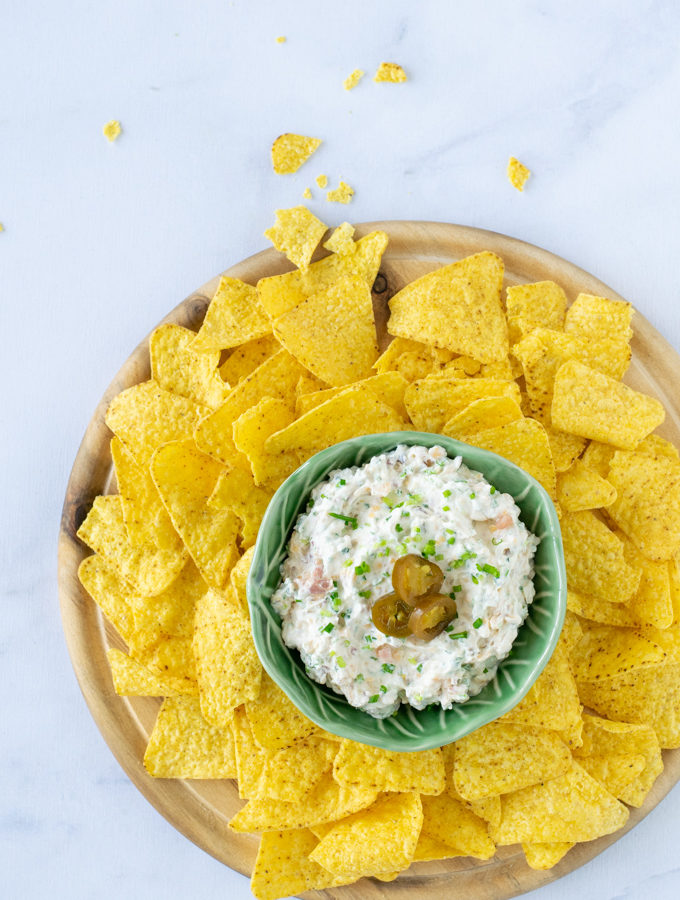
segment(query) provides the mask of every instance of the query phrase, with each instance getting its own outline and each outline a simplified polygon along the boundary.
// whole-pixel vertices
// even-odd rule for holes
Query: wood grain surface
[[[96,495],[110,491],[112,479],[109,432],[103,419],[107,406],[116,393],[150,376],[146,338],[133,352],[113,380],[94,413],[75,460],[65,496],[59,539],[59,593],[64,631],[76,675],[90,711],[110,749],[135,785],[167,820],[202,849],[241,873],[250,874],[257,852],[258,836],[230,832],[226,823],[242,805],[233,782],[153,779],[145,771],[141,760],[161,701],[151,698],[126,698],[115,695],[106,654],[107,648],[125,646],[76,579],[79,563],[90,551],[74,536]],[[554,869],[542,873],[529,869],[519,846],[501,847],[491,861],[464,858],[414,865],[391,884],[365,878],[351,886],[302,895],[311,898],[335,898],[339,900],[464,900],[504,900],[548,883],[592,859],[640,821],[661,800],[680,777],[680,750],[663,752],[665,767],[641,810],[632,809],[626,827],[615,834],[574,847]],[[482,250],[493,250],[505,260],[507,285],[550,279],[563,286],[570,303],[580,290],[622,300],[615,292],[591,275],[545,250],[503,235],[457,225],[425,222],[385,221],[357,226],[358,237],[377,227],[386,231],[391,239],[372,293],[382,346],[390,342],[385,330],[388,299],[406,283],[437,267]],[[639,312],[634,318],[633,360],[624,382],[661,399],[668,416],[659,432],[680,446],[680,356]],[[286,271],[291,265],[275,250],[266,250],[241,262],[224,273],[253,284],[261,277]],[[181,303],[162,321],[198,328],[219,281],[218,275]]]

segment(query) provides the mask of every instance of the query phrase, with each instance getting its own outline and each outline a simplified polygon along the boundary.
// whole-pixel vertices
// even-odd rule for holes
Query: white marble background
[[[672,0],[592,0],[507,2],[374,0],[249,2],[158,0],[3,0],[0,4],[0,223],[0,383],[2,390],[0,429],[0,684],[0,896],[10,898],[248,898],[249,884],[176,833],[132,786],[103,742],[79,693],[62,636],[56,593],[56,539],[62,498],[71,463],[92,410],[110,379],[138,340],[178,301],[218,271],[263,247],[274,207],[296,204],[319,171],[347,180],[357,191],[351,207],[328,205],[316,189],[312,209],[330,223],[394,218],[443,220],[485,227],[537,243],[592,271],[630,300],[680,349],[678,306],[680,93],[680,6]],[[640,826],[587,866],[531,895],[541,900],[675,899],[680,893],[680,789],[676,788]],[[270,169],[271,139],[288,130],[321,136],[326,143],[296,176],[276,177]],[[371,73],[382,59],[402,63],[411,77],[408,85],[376,85],[368,78],[348,94],[341,81],[357,66]],[[506,182],[505,163],[512,152],[535,171],[523,196]],[[120,118],[125,133],[111,146],[100,130],[110,118]]]

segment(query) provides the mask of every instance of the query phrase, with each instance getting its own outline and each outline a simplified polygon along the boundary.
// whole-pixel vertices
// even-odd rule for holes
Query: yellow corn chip
[[[110,665],[114,687],[117,694],[125,696],[142,696],[163,697],[176,695],[176,691],[161,676],[150,670],[118,649],[112,648],[107,651],[107,657]]]
[[[162,549],[177,550],[181,548],[181,542],[164,507],[147,467],[140,466],[119,438],[114,437],[111,442],[111,450],[127,533],[132,544],[138,545],[150,542]]]
[[[231,569],[238,557],[236,542],[239,521],[230,509],[218,510],[208,508],[207,502],[214,489],[222,467],[212,459],[199,451],[192,440],[167,443],[154,454],[151,467],[152,476],[171,519],[199,570],[209,585],[219,590],[224,590]]]
[[[527,863],[532,869],[539,870],[546,870],[551,868],[559,862],[574,845],[574,842],[534,843],[522,842],[522,847]]]
[[[568,581],[574,591],[614,603],[626,603],[634,594],[639,583],[640,573],[626,564],[624,557],[624,545],[617,535],[613,533],[589,511],[564,514],[560,521]]]
[[[326,196],[327,202],[336,202],[344,204],[348,204],[356,191],[345,182],[341,180],[338,187],[327,192]]]
[[[257,288],[260,301],[271,318],[275,319],[313,294],[326,290],[341,276],[355,274],[363,278],[371,289],[379,268],[381,259],[388,242],[387,234],[378,230],[370,233],[355,243],[352,251],[342,254],[332,254],[311,264],[304,272],[298,270],[275,276],[269,276],[258,281]]]
[[[247,715],[255,741],[263,748],[272,751],[281,750],[307,738],[315,732],[316,726],[302,714],[281,689],[272,680],[266,673],[262,673],[260,692],[245,702]]]
[[[613,796],[620,798],[621,793],[638,778],[645,768],[645,757],[641,755],[615,754],[600,755],[595,754],[579,759],[579,763],[588,773],[605,787]]]
[[[136,642],[136,632],[130,643],[130,656],[148,669],[162,677],[164,682],[178,694],[198,695],[196,668],[191,639],[177,636],[163,635],[151,645],[142,644],[138,646]]]
[[[270,435],[280,432],[293,422],[294,418],[293,410],[285,401],[266,397],[242,414],[233,425],[233,434],[236,447],[246,458],[253,475],[255,484],[273,492],[301,463],[301,457],[295,452],[269,453],[264,444]]]
[[[383,62],[380,65],[374,77],[374,82],[380,82],[399,83],[407,81],[407,76],[401,65],[395,63]]]
[[[531,727],[545,728],[557,731],[571,730],[581,725],[581,707],[575,681],[571,672],[566,648],[560,642],[543,671],[524,698],[508,713],[498,721],[505,723],[521,724]]]
[[[338,785],[328,773],[320,781],[309,794],[300,801],[292,803],[256,797],[250,800],[229,823],[229,827],[236,832],[262,832],[283,830],[297,828],[305,828],[326,822],[332,822],[372,805],[377,797],[377,791]]]
[[[477,359],[484,364],[506,359],[508,353],[507,327],[500,300],[503,275],[503,264],[501,259],[492,253],[483,252],[436,270],[407,285],[388,302],[391,312],[387,331],[393,335],[432,344]]]
[[[134,646],[151,648],[167,637],[193,638],[194,620],[196,603],[209,588],[193,562],[189,560],[175,580],[161,593],[153,597],[143,597],[132,594],[129,600],[134,619]]]
[[[443,366],[451,361],[454,354],[450,351],[438,348],[404,338],[394,338],[387,348],[374,364],[374,368],[380,375],[392,371],[399,373],[408,381],[420,380],[433,373],[441,371]],[[475,366],[475,372],[479,371],[481,364],[466,357],[459,357],[454,363],[460,359]]]
[[[585,463],[577,459],[566,473],[558,475],[557,482],[557,498],[563,509],[569,512],[579,511],[598,508],[610,505],[616,498],[616,489],[593,469],[589,468]]]
[[[410,418],[418,430],[436,433],[441,431],[445,424],[475,400],[506,397],[518,403],[520,399],[519,388],[515,383],[494,379],[479,378],[464,380],[449,377],[445,372],[441,374],[434,374],[411,384],[406,390],[404,399]]]
[[[259,302],[256,288],[234,278],[222,276],[198,333],[194,338],[191,349],[196,352],[207,352],[228,349],[265,337],[271,332],[270,322]],[[222,374],[223,380],[231,383],[230,379]]]
[[[278,251],[284,252],[290,261],[300,269],[305,269],[309,264],[314,251],[327,230],[327,226],[316,217],[304,206],[300,206],[287,209],[276,209],[276,220],[275,225],[265,231],[265,237],[269,238]]]
[[[584,293],[580,293],[567,312],[564,327],[565,332],[574,334],[588,341],[596,341],[609,338],[627,345],[633,334],[630,324],[634,310],[630,303],[610,300],[606,298]]]
[[[353,388],[360,388],[369,390],[385,403],[390,406],[401,416],[406,419],[407,413],[404,401],[404,396],[408,383],[398,372],[388,371],[383,374],[373,376],[353,384]],[[296,413],[298,417],[302,415],[341,393],[344,388],[332,388],[327,390],[321,390],[299,396],[296,401]]]
[[[262,836],[251,880],[251,890],[257,900],[274,900],[312,890],[317,891],[347,883],[347,879],[337,877],[308,857],[319,842],[311,831],[305,828],[293,830],[267,832]]]
[[[489,837],[487,824],[458,801],[446,794],[435,796],[422,796],[423,818],[422,833],[467,855],[482,859],[489,859],[494,855],[495,849],[494,841]]]
[[[199,449],[230,467],[236,465],[248,471],[249,467],[247,460],[237,451],[232,434],[233,425],[239,417],[265,397],[284,400],[289,400],[299,379],[306,371],[286,350],[282,349],[265,361],[234,388],[220,407],[202,420],[196,429],[194,436]]]
[[[135,591],[145,596],[154,596],[167,588],[178,575],[187,559],[183,548],[171,550],[161,549],[151,542],[135,546],[130,542],[125,525],[120,495],[96,497],[92,507],[77,533],[79,538],[92,549],[103,557],[108,566],[112,568],[120,578],[129,583]]]
[[[555,428],[626,449],[634,449],[638,443],[664,420],[665,410],[658,400],[633,390],[609,377],[573,360],[562,365],[555,377],[553,401],[551,409],[552,423]]]
[[[246,592],[247,580],[254,553],[254,548],[250,547],[243,555],[233,568],[230,577],[230,582],[236,597],[237,603],[246,614],[249,615],[249,611]]]
[[[474,434],[492,428],[498,427],[523,418],[519,404],[512,397],[489,397],[473,401],[449,420],[442,428],[442,433],[451,437],[465,440],[465,435]]]
[[[267,759],[267,754],[254,740],[248,719],[244,707],[240,706],[233,710],[231,721],[231,729],[234,742],[239,796],[242,800],[260,797],[263,784],[263,777]]]
[[[541,326],[549,329],[560,330],[564,325],[566,306],[566,295],[560,286],[551,281],[538,282],[508,287],[506,294],[506,309],[512,344],[535,328]]]
[[[162,389],[153,381],[147,381],[124,390],[113,399],[106,413],[106,424],[128,447],[140,465],[147,464],[158,447],[164,443],[190,437],[199,419],[207,414],[210,410],[194,403],[186,398]]]
[[[196,661],[202,713],[208,722],[223,729],[228,729],[235,707],[259,696],[262,668],[254,646],[249,620],[245,613],[215,591],[210,591],[197,603],[193,644]]]
[[[270,491],[256,486],[251,475],[237,468],[233,468],[222,472],[208,501],[208,506],[218,509],[229,509],[241,520],[241,530],[242,546],[246,549],[255,543],[260,524],[272,495]]]
[[[360,388],[349,387],[340,394],[307,413],[266,440],[265,449],[269,454],[287,453],[298,453],[306,458],[331,445],[359,435],[403,430],[406,424],[392,408],[381,402],[371,391]]]
[[[680,454],[677,448],[669,441],[657,434],[653,433],[642,440],[636,449],[636,453],[643,453],[651,456],[655,458],[666,458],[676,462],[680,462]]]
[[[653,457],[646,454],[617,452],[611,460],[608,478],[617,490],[617,499],[608,509],[608,513],[617,525],[623,530],[644,556],[651,560],[660,561],[670,559],[680,548],[680,464],[664,457]]]
[[[671,600],[673,611],[673,625],[680,624],[680,561],[677,556],[668,562],[669,574],[669,581]]]
[[[582,461],[588,468],[597,472],[602,478],[607,479],[609,471],[610,462],[614,455],[617,451],[615,447],[595,441],[590,441],[583,454]]]
[[[84,559],[78,569],[78,578],[85,589],[107,618],[111,621],[122,638],[128,643],[135,628],[134,616],[129,600],[134,588],[119,575],[117,570],[97,553]]]
[[[103,133],[109,142],[115,141],[121,133],[121,126],[119,121],[115,120],[111,120],[103,126]]]
[[[354,248],[354,242],[353,237],[355,229],[350,223],[344,222],[334,230],[330,237],[323,245],[325,249],[340,254],[352,252]]]
[[[461,796],[470,801],[481,800],[491,796],[506,793],[562,775],[571,766],[571,755],[566,745],[551,731],[494,721],[455,743],[454,784]]]
[[[507,167],[507,176],[511,183],[518,191],[523,192],[525,184],[532,172],[516,158],[512,156],[509,159]]]
[[[276,352],[281,349],[280,345],[273,335],[267,335],[250,341],[234,349],[220,367],[220,374],[224,381],[229,384],[232,388],[236,386]]]
[[[663,629],[672,626],[674,616],[673,603],[671,592],[669,567],[667,562],[654,562],[647,559],[637,550],[630,540],[624,539],[624,552],[627,563],[641,572],[639,587],[627,606],[637,623]]]
[[[563,775],[542,784],[531,786],[503,797],[501,826],[491,829],[491,835],[499,844],[526,843],[544,843],[588,841],[617,830],[624,825],[629,815],[628,810],[580,766],[575,761],[571,769]]]
[[[197,698],[183,697],[172,697],[163,701],[144,756],[145,769],[154,777],[163,778],[217,779],[236,777],[233,740],[229,731],[221,731],[208,724],[202,717]]]
[[[338,783],[385,791],[418,792],[424,794],[440,794],[444,790],[445,782],[444,762],[440,749],[416,752],[394,752],[348,740],[344,740],[334,761],[333,776]]]
[[[369,809],[353,814],[338,824],[323,838],[312,852],[310,858],[338,876],[346,878],[357,878],[376,875],[386,872],[390,866],[398,870],[407,868],[412,861],[423,821],[421,801],[417,793],[403,793],[382,798]]]
[[[341,386],[370,376],[372,367],[378,356],[377,339],[371,294],[364,279],[357,275],[348,275],[341,278],[327,290],[309,297],[274,321],[273,326],[275,335],[282,345],[306,368],[330,385]]]
[[[331,769],[334,758],[338,751],[338,743],[331,741],[310,737],[284,749],[267,753],[260,792],[273,799],[294,802],[301,799],[308,794],[327,772]]]
[[[526,471],[539,482],[554,500],[556,493],[556,475],[547,435],[542,425],[534,419],[523,418],[495,428],[491,428],[479,433],[466,436],[466,441],[471,444],[493,452],[509,460]]]
[[[631,613],[627,605],[620,603],[612,603],[600,598],[583,595],[570,590],[567,596],[567,605],[568,609],[582,618],[598,623],[623,627],[634,627],[640,623]]]
[[[366,72],[360,69],[356,69],[343,81],[343,86],[345,90],[352,90],[359,82]],[[320,183],[319,187],[324,187],[326,186]]]
[[[198,404],[214,409],[223,402],[229,391],[218,370],[219,351],[198,353],[194,349],[196,335],[193,331],[174,324],[165,324],[155,329],[150,336],[149,345],[152,377],[162,389],[181,395]]]
[[[556,473],[566,472],[582,451],[586,443],[585,439],[565,432],[559,432],[548,426],[544,425],[549,442]]]
[[[319,139],[291,133],[281,134],[274,142],[271,150],[273,169],[278,174],[294,174],[318,148],[323,142]]]
[[[414,853],[413,862],[424,861],[431,861],[458,857],[464,855],[462,852],[451,847],[443,842],[429,836],[421,831]]]
[[[665,659],[666,654],[658,645],[632,630],[603,625],[591,625],[571,654],[570,659],[571,667],[577,682],[594,682],[620,675],[635,669],[659,663]]]

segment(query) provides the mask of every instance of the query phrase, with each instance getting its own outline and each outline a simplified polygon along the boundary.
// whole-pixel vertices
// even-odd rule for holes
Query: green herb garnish
[[[348,525],[355,531],[358,527],[358,521],[356,517],[347,516],[329,511],[328,515],[336,519],[343,521]]]

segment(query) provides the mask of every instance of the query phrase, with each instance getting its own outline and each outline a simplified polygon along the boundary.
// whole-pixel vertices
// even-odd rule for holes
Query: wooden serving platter
[[[133,352],[113,380],[94,413],[75,460],[66,492],[59,539],[59,592],[64,632],[81,690],[104,739],[134,784],[170,823],[205,851],[243,874],[251,874],[259,840],[257,836],[230,832],[226,823],[242,805],[233,781],[157,780],[147,775],[141,760],[161,701],[151,698],[123,698],[114,693],[106,652],[111,645],[124,648],[124,644],[77,581],[77,566],[90,551],[74,536],[96,496],[109,491],[112,478],[109,432],[103,420],[107,406],[118,392],[149,377],[149,359],[146,338]],[[529,869],[519,846],[501,847],[491,861],[479,861],[468,858],[415,864],[391,884],[365,878],[353,886],[308,893],[304,897],[340,900],[443,900],[464,900],[503,900],[547,884],[592,859],[634,826],[657,805],[680,778],[680,750],[664,751],[664,769],[641,810],[632,809],[626,827],[613,835],[575,846],[557,866],[545,873]],[[377,227],[386,231],[391,239],[372,293],[383,347],[390,340],[385,331],[388,299],[405,284],[435,268],[481,250],[491,250],[504,258],[507,285],[551,279],[563,287],[570,303],[580,291],[624,299],[593,276],[549,252],[510,237],[478,229],[444,223],[388,221],[357,226],[358,237]],[[668,416],[659,432],[680,446],[680,356],[639,312],[634,318],[633,360],[624,382],[661,399]],[[253,284],[261,277],[286,271],[291,266],[272,248],[248,258],[224,273]],[[182,302],[163,320],[197,329],[220,279],[218,275]]]

